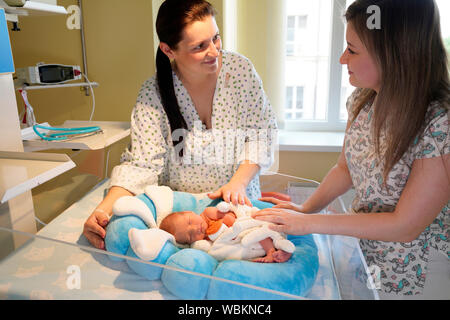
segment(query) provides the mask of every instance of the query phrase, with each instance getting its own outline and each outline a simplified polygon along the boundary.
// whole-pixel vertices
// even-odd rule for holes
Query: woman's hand
[[[273,230],[278,232],[282,232],[286,234],[295,235],[303,235],[311,233],[308,229],[308,225],[307,220],[309,215],[303,214],[296,211],[280,208],[269,208],[258,211],[252,214],[252,217],[256,219],[273,223],[275,224],[268,227]]]
[[[231,202],[235,205],[240,204],[245,204],[249,206],[252,206],[251,202],[246,195],[246,189],[245,184],[238,183],[231,181],[212,193],[209,193],[208,196],[211,199],[223,198],[224,202]]]
[[[246,160],[241,164],[228,183],[212,193],[208,194],[209,198],[213,199],[222,198],[226,202],[231,202],[235,205],[240,204],[245,204],[249,206],[253,206],[251,202],[248,198],[246,194],[246,189],[250,182],[260,170],[259,165],[251,163],[250,161]]]
[[[84,235],[93,246],[99,249],[105,249],[104,239],[106,235],[106,227],[109,222],[110,216],[112,213],[112,209],[114,202],[118,199],[123,196],[131,196],[135,195],[123,188],[116,186],[112,186],[109,190],[107,195],[85,222],[83,232]]]
[[[282,200],[272,197],[263,197],[258,199],[261,201],[268,202],[275,204],[276,205],[272,208],[279,208],[297,211],[298,212],[305,213],[304,209],[302,205],[299,205],[289,201]]]
[[[103,211],[95,210],[86,221],[84,225],[83,234],[93,246],[99,249],[105,249],[104,239],[106,235],[106,227],[109,222],[109,215]]]

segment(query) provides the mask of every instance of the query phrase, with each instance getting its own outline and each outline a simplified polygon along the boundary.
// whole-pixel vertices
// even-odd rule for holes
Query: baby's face
[[[190,244],[196,241],[200,240],[205,239],[206,235],[207,225],[206,221],[199,215],[191,211],[187,211],[182,215],[180,215],[176,221],[176,227],[175,238],[178,243],[185,244]]]

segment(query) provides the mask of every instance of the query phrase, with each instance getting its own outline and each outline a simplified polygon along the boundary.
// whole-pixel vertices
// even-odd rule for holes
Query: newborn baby
[[[176,241],[181,244],[190,244],[202,240],[218,241],[222,240],[221,235],[226,236],[225,231],[232,231],[227,229],[232,227],[235,223],[238,217],[231,209],[238,210],[238,215],[246,220],[251,219],[249,214],[243,212],[244,207],[249,211],[258,209],[245,206],[233,207],[223,201],[218,207],[208,207],[199,215],[191,211],[184,211],[171,213],[163,219],[160,225],[161,229],[173,235]],[[258,241],[265,252],[265,256],[251,259],[252,261],[268,263],[275,262],[281,263],[287,261],[291,257],[294,247],[292,243],[284,239],[284,244],[289,243],[287,247],[288,252],[275,247],[272,237],[266,237]],[[228,240],[234,244],[237,240],[237,236]],[[252,225],[250,229],[261,228],[260,226]]]

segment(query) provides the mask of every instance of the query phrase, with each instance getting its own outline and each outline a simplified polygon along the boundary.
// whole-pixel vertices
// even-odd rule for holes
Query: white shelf
[[[37,153],[19,152],[12,152],[0,151],[0,193],[1,203],[6,202],[15,197],[73,168],[75,165],[66,154]]]
[[[78,138],[67,141],[44,141],[39,138],[23,141],[24,148],[27,152],[52,149],[69,149],[92,150],[97,150],[105,148],[126,137],[130,134],[130,122],[91,121],[81,121],[67,120],[61,125],[53,125],[56,127],[70,128],[92,126],[99,126],[103,132],[91,136]]]
[[[7,20],[12,21],[14,20],[11,20],[14,15],[19,16],[44,16],[60,14],[64,14],[64,15],[68,14],[67,10],[62,6],[48,4],[39,2],[31,1],[26,1],[23,7],[15,7],[9,6],[2,0],[0,0],[0,7],[4,8],[6,13],[11,16]]]

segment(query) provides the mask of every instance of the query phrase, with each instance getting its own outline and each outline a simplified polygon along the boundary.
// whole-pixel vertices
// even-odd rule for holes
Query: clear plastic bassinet
[[[214,281],[225,282],[230,286],[245,287],[249,295],[243,298],[250,300],[262,292],[274,299],[310,299],[314,300],[365,299],[379,299],[373,281],[362,254],[357,239],[348,237],[321,235],[313,235],[319,254],[319,269],[314,284],[306,296],[298,296],[249,284],[235,282],[205,274],[187,271],[173,266],[144,261],[131,256],[122,256],[93,248],[82,234],[84,222],[104,196],[109,181],[105,180],[43,228],[35,235],[0,227],[0,237],[3,247],[0,257],[0,299],[149,299],[153,300],[178,299],[164,283],[164,279],[149,280],[143,278],[130,269],[127,261],[161,269],[162,273],[166,272],[187,274],[190,281],[203,280],[207,283]],[[278,174],[261,176],[261,191],[273,191],[289,194],[294,202],[301,202],[314,191],[317,186],[316,182],[305,179]],[[339,212],[344,212],[351,196],[351,192],[332,202],[330,209]],[[197,299],[196,291],[187,289],[182,299]],[[110,256],[125,259],[117,262],[111,260]],[[189,283],[182,284],[189,288]]]

